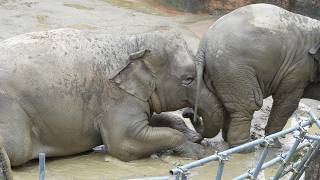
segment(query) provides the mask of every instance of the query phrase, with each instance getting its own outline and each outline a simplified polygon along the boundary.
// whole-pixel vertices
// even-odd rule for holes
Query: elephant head
[[[113,78],[113,81],[117,83],[119,87],[141,100],[149,103],[152,110],[158,113],[166,111],[171,111],[187,107],[192,107],[194,103],[196,91],[196,68],[193,55],[186,43],[180,36],[180,35],[171,31],[165,31],[167,32],[145,33],[147,34],[138,35],[135,40],[138,49],[129,55],[130,62],[128,64],[118,75]],[[216,97],[208,90],[206,86],[203,86],[199,92],[199,96],[202,100],[199,104],[199,113],[203,118],[208,119],[214,118],[218,122],[222,122],[222,109]]]

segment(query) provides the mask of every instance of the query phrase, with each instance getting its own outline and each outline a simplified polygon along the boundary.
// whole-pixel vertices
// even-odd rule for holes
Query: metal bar
[[[319,141],[316,147],[315,147],[311,154],[303,165],[302,167],[298,172],[294,180],[299,180],[301,176],[310,163],[313,158],[314,158],[317,153],[320,146],[320,145]]]
[[[297,165],[294,170],[294,174],[291,176],[289,180],[293,180],[297,175],[298,173],[301,169],[307,160],[310,155],[311,155],[313,151],[317,146],[320,143],[318,142],[314,142],[308,150],[301,160],[297,162]]]
[[[274,165],[279,162],[282,158],[283,157],[279,157],[279,156],[267,162],[262,165],[261,170],[263,170],[269,167]],[[249,173],[247,173],[249,172],[245,173],[235,178],[232,179],[234,180],[241,180],[245,179],[249,177]],[[306,147],[310,145],[310,143],[306,143],[302,145],[297,148],[297,151],[299,151]],[[287,154],[284,155],[287,156]]]
[[[222,152],[215,155],[209,156],[205,158],[192,162],[187,164],[170,170],[170,174],[174,175],[180,173],[178,172],[184,171],[197,167],[201,166],[209,162],[219,160],[219,156],[221,155],[226,157],[227,156],[231,154],[240,152],[250,147],[252,147],[260,144],[264,142],[264,139],[258,139],[248,143],[232,148]],[[293,126],[295,127],[289,128],[284,130],[273,134],[266,137],[266,138],[271,139],[275,139],[273,138],[279,137],[292,132],[301,128],[301,126],[304,127],[309,125],[313,122],[310,119],[306,121],[305,121],[300,124]]]
[[[170,180],[174,178],[175,177],[164,176],[160,176],[162,177],[150,177],[144,178],[130,179],[128,180]]]
[[[292,167],[289,168],[283,172],[281,176],[283,177],[284,176],[290,172],[294,171],[300,162],[300,159],[299,161],[294,163],[292,166]]]
[[[181,176],[181,180],[188,180],[188,177],[186,173],[182,173]]]
[[[216,180],[221,180],[221,179],[223,172],[224,168],[224,164],[225,164],[223,159],[221,159],[219,163],[219,164],[216,176]]]
[[[39,153],[39,180],[45,180],[45,153]]]
[[[305,135],[305,138],[308,139],[319,141],[320,141],[320,136],[314,135]]]
[[[318,127],[320,130],[320,122],[316,115],[312,112],[310,107],[302,103],[299,103],[299,107],[303,108],[301,109],[303,110],[307,112],[308,112],[308,113],[311,118],[314,123],[315,121],[315,123]]]
[[[320,120],[319,119],[314,121],[315,123],[318,127],[320,130]]]
[[[285,168],[289,162],[290,160],[297,148],[300,143],[301,141],[302,143],[302,139],[306,133],[304,130],[300,129],[300,132],[298,137],[296,137],[296,139],[294,143],[290,149],[287,155],[284,159],[283,162],[278,169],[277,173],[276,174],[273,178],[273,180],[278,180],[281,176]]]
[[[261,155],[257,165],[255,169],[254,170],[252,175],[253,179],[256,179],[258,177],[259,173],[261,170],[261,168],[266,158],[268,153],[269,143],[267,142],[265,147]]]

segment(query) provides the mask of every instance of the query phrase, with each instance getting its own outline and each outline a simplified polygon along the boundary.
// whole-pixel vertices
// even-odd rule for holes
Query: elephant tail
[[[11,169],[10,162],[6,152],[4,148],[1,143],[0,141],[0,179],[3,180],[11,180],[13,179]]]
[[[195,100],[194,113],[194,117],[193,122],[195,123],[197,120],[198,110],[199,100],[200,92],[201,82],[203,79],[204,60],[204,51],[200,48],[199,48],[197,53],[195,61],[196,65],[197,78],[196,95]]]

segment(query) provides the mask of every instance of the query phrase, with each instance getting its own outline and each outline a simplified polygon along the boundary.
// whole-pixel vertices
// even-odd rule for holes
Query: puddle
[[[92,153],[88,154],[82,155],[51,160],[47,160],[46,167],[46,179],[75,180],[86,180],[115,179],[123,179],[140,178],[154,176],[163,176],[168,175],[168,171],[176,165],[181,165],[192,161],[173,156],[165,156],[158,159],[153,159],[149,158],[130,162],[122,162],[108,155],[100,153]],[[231,179],[245,172],[249,169],[254,167],[261,151],[256,151],[258,152],[243,155],[241,154],[235,154],[231,156],[230,160],[226,163],[224,171],[223,179]],[[35,180],[38,176],[38,166],[37,162],[30,162],[23,166],[14,169],[14,178],[18,180]],[[218,163],[217,162],[213,162],[202,167],[193,169],[190,175],[193,179],[205,180],[211,177],[215,177]],[[262,176],[268,178],[274,174],[276,167],[273,167],[264,172]]]

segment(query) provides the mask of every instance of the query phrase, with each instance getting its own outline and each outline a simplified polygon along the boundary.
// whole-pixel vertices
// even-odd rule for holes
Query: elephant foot
[[[216,152],[212,149],[206,148],[203,146],[199,144],[191,142],[187,142],[173,149],[174,153],[180,156],[188,158],[196,159],[200,159],[214,154]]]
[[[237,153],[243,154],[246,154],[251,153],[255,151],[255,147],[253,146],[254,147],[249,147]],[[230,148],[233,148],[241,145],[244,144],[251,142],[253,140],[249,139],[251,140],[246,141],[241,144],[234,145],[230,145]]]
[[[199,133],[194,131],[190,129],[188,129],[184,132],[183,133],[189,141],[196,143],[200,143],[203,139],[203,138]]]
[[[282,145],[280,141],[279,142],[279,138],[275,138],[273,142],[270,146],[272,148],[282,148]]]
[[[271,144],[268,146],[271,148],[282,148],[282,145],[280,141],[279,142],[279,138],[275,138]],[[262,144],[259,146],[264,147],[265,147],[265,144]]]

